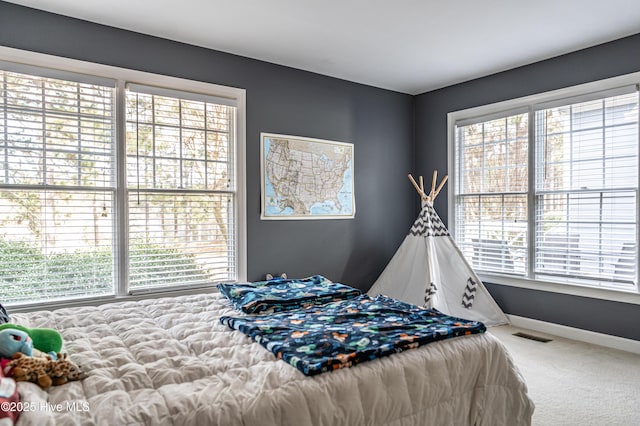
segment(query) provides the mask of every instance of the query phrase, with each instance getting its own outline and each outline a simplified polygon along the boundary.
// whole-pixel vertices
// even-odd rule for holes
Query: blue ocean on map
[[[294,213],[293,209],[288,207],[284,209],[279,208],[277,204],[277,197],[274,189],[268,177],[268,175],[265,168],[264,172],[265,192],[265,213],[267,216],[290,215]],[[267,158],[269,152],[270,144],[270,139],[265,138],[264,147],[264,158]]]
[[[349,161],[347,169],[343,177],[343,185],[338,194],[338,199],[342,207],[340,214],[350,215],[354,214],[352,202],[355,200],[352,193],[353,183],[352,168],[352,161]]]

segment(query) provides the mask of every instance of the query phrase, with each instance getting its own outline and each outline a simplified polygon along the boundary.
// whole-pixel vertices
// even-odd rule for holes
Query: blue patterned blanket
[[[271,313],[325,304],[333,301],[349,299],[360,295],[361,291],[343,284],[335,283],[320,275],[300,279],[290,279],[276,278],[267,281],[239,284],[217,284],[219,291],[230,300],[234,307],[248,314],[258,314]]]
[[[380,295],[372,298],[365,294],[353,299],[336,302],[311,309],[285,312],[267,316],[251,317],[240,317],[222,316],[219,321],[231,328],[243,332],[281,359],[295,367],[306,375],[313,375],[332,370],[348,367],[359,363],[417,347],[431,342],[463,335],[482,333],[487,331],[483,323],[465,320],[445,315],[434,309],[425,309]]]

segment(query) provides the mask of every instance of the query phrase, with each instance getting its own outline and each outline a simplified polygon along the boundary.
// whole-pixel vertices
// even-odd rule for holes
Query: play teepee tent
[[[466,260],[433,207],[433,201],[447,180],[446,176],[436,190],[437,172],[434,172],[431,191],[428,196],[424,191],[423,180],[420,176],[420,185],[409,175],[411,181],[421,197],[423,207],[405,239],[381,275],[368,292],[369,295],[383,294],[412,304],[435,308],[442,312],[452,316],[484,322],[487,326],[507,324],[508,320]]]

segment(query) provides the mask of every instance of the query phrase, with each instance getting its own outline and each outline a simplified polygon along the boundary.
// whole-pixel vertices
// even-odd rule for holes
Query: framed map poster
[[[353,218],[355,214],[354,181],[354,144],[301,137],[268,133],[261,133],[261,219],[272,220],[325,219],[340,219]]]

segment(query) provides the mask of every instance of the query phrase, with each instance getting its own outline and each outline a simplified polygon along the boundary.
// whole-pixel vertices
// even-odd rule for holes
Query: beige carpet
[[[527,382],[530,396],[536,406],[533,418],[533,426],[561,426],[566,425],[593,426],[633,426],[640,425],[640,355],[597,346],[509,326],[491,327],[488,331],[499,338],[506,346]],[[550,343],[543,343],[513,336],[517,331],[553,339]]]

